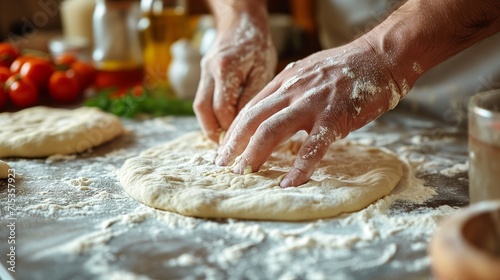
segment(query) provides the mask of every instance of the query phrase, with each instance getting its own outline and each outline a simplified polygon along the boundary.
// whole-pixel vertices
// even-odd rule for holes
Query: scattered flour
[[[93,181],[88,179],[89,178],[82,177],[81,178],[73,179],[69,180],[68,183],[76,188],[77,188],[80,190],[88,190],[90,185],[94,182]]]
[[[439,172],[441,174],[450,177],[452,177],[458,174],[466,172],[469,170],[469,165],[468,161],[464,163],[458,163],[454,165],[451,167],[443,169]]]
[[[24,176],[26,191],[32,192],[32,196],[20,196],[23,209],[20,219],[38,217],[63,223],[85,224],[68,232],[68,238],[44,237],[32,249],[26,248],[31,255],[28,260],[45,260],[58,265],[61,260],[81,258],[81,269],[98,279],[155,279],[159,277],[147,277],[141,267],[154,266],[172,279],[185,279],[262,278],[262,274],[274,279],[345,279],[362,278],[383,268],[399,272],[395,277],[407,274],[428,275],[430,260],[425,250],[432,234],[441,220],[455,212],[457,208],[444,205],[433,207],[425,206],[427,201],[436,195],[436,191],[414,176],[416,172],[437,173],[444,176],[452,176],[467,170],[467,163],[457,163],[445,158],[421,156],[419,146],[431,139],[426,136],[412,137],[409,145],[397,146],[403,140],[401,134],[390,132],[371,133],[369,126],[348,136],[351,141],[365,144],[394,147],[402,160],[408,162],[404,177],[392,193],[360,211],[332,218],[293,223],[243,221],[231,219],[219,220],[205,220],[157,210],[140,205],[123,193],[117,182],[115,173],[128,153],[122,149],[97,157],[75,169],[71,160],[53,163],[63,176],[68,176],[64,170],[75,170],[71,177],[55,180],[42,171],[32,179],[29,172]],[[146,120],[135,130],[146,146],[156,145],[152,138],[165,123],[160,121]],[[30,166],[26,170],[52,169],[41,160],[40,165]],[[19,160],[15,166],[23,166],[31,163]],[[429,129],[430,125],[416,123],[422,129]],[[315,139],[325,138],[320,129]],[[87,186],[85,191],[75,190]],[[443,143],[451,142],[443,137]]]
[[[48,156],[45,160],[46,163],[48,164],[60,161],[73,160],[77,157],[76,156],[75,154],[66,155],[58,154],[53,154],[55,155]]]

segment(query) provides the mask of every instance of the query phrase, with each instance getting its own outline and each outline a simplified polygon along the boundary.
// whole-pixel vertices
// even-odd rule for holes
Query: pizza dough
[[[5,157],[24,157],[29,158],[44,157],[56,154],[68,154],[80,152],[109,141],[122,134],[124,130],[120,120],[115,116],[101,111],[95,108],[84,107],[72,110],[66,109],[58,109],[40,106],[26,109],[13,113],[4,113],[0,114],[0,158]]]
[[[190,216],[210,218],[234,218],[264,220],[301,220],[332,217],[344,212],[351,212],[359,210],[391,192],[403,175],[403,164],[396,156],[375,148],[356,145],[343,141],[333,144],[309,182],[301,186],[283,189],[279,187],[281,176],[287,172],[292,164],[302,142],[297,139],[290,140],[276,148],[272,156],[261,168],[259,172],[243,175],[232,174],[230,168],[216,166],[213,162],[216,155],[216,145],[204,137],[201,132],[192,132],[164,145],[152,148],[125,162],[117,175],[125,191],[133,198],[149,206]]]
[[[10,166],[6,163],[5,162],[0,160],[0,179],[3,179],[8,178]]]

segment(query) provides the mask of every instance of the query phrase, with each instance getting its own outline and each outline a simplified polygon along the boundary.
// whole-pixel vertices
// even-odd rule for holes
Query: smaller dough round
[[[283,189],[279,187],[280,180],[293,163],[304,139],[292,139],[277,147],[271,156],[258,172],[245,175],[238,175],[231,172],[230,168],[213,165],[216,154],[216,145],[203,136],[201,131],[187,134],[164,145],[152,148],[125,162],[117,175],[123,188],[133,198],[152,207],[175,212],[189,216],[212,218],[232,218],[266,220],[303,220],[332,217],[340,214],[359,210],[390,193],[398,183],[403,174],[403,163],[394,155],[380,149],[353,144],[347,141],[340,141],[332,144],[309,182],[300,186]]]
[[[24,157],[29,158],[44,157],[56,154],[69,154],[81,152],[109,141],[123,134],[124,129],[120,121],[116,116],[104,112],[96,108],[84,107],[73,109],[59,109],[40,106],[26,109],[13,113],[0,113],[0,157]]]
[[[0,160],[0,179],[4,179],[8,177],[10,166],[5,162]]]

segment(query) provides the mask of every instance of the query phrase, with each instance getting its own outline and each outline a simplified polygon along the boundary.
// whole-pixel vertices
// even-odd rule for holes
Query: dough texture
[[[0,160],[0,179],[4,179],[8,177],[9,172],[7,171],[11,168],[10,167],[6,162]]]
[[[29,158],[44,157],[56,154],[70,154],[84,151],[90,148],[112,140],[124,132],[123,126],[117,117],[95,108],[83,107],[76,109],[59,109],[39,106],[26,109],[13,113],[4,113],[0,114],[0,158],[5,157],[24,157]]]
[[[379,149],[352,144],[346,140],[333,144],[308,183],[301,186],[283,189],[279,187],[280,177],[289,170],[303,141],[295,137],[276,148],[272,155],[258,172],[245,175],[232,174],[230,168],[216,166],[213,162],[216,155],[216,145],[204,137],[201,132],[192,132],[161,146],[149,149],[138,156],[127,160],[118,173],[119,180],[125,191],[133,198],[149,206],[190,216],[210,218],[234,218],[264,220],[302,220],[332,217],[344,212],[351,212],[359,210],[391,192],[403,175],[403,163],[395,156]]]

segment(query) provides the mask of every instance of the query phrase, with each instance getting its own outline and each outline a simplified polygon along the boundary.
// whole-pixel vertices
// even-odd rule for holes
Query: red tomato
[[[0,84],[4,83],[11,75],[9,68],[0,66]]]
[[[24,56],[20,56],[13,61],[10,67],[10,72],[11,70],[12,74],[18,74],[25,62],[32,61],[32,60],[46,62],[50,64],[50,61],[44,58],[36,56],[30,55],[22,55]]]
[[[37,87],[29,80],[25,78],[22,78],[18,75],[14,75],[8,79],[6,84],[9,95],[12,102],[17,106],[22,108],[31,106],[35,105],[38,101],[39,93]]]
[[[10,67],[12,63],[19,55],[18,51],[11,45],[7,43],[0,43],[0,66],[6,67]]]
[[[46,88],[48,82],[50,77],[54,71],[54,68],[49,62],[42,60],[33,59],[28,61],[23,64],[20,70],[20,74],[22,78],[27,78],[33,82],[40,88]]]
[[[74,71],[77,78],[79,82],[81,87],[80,88],[81,90],[85,89],[91,85],[93,84],[96,72],[93,66],[88,63],[80,61],[75,62],[71,64],[71,69]]]
[[[5,83],[11,75],[10,70],[6,67],[0,66],[0,108],[5,105],[5,104],[7,101],[7,92],[5,88]]]
[[[70,53],[65,53],[56,57],[55,56],[54,62],[56,65],[60,65],[69,67],[72,64],[77,61],[77,60],[76,56]]]
[[[5,89],[5,85],[4,83],[0,83],[0,108],[4,106],[6,104],[7,100],[7,93]]]
[[[12,74],[16,74],[19,73],[22,66],[22,65],[30,59],[30,57],[22,56],[21,56],[14,60],[10,66],[10,72],[11,70]]]
[[[80,91],[80,87],[74,71],[72,70],[68,70],[66,71],[57,71],[52,74],[49,80],[49,84],[48,84],[50,96],[56,101],[65,103],[75,101],[79,97]]]
[[[131,89],[131,94],[135,97],[141,97],[144,93],[144,88],[141,86],[136,86]]]
[[[120,88],[119,88],[114,92],[109,95],[109,97],[111,100],[120,99],[124,98],[127,94],[127,88],[122,87]]]

